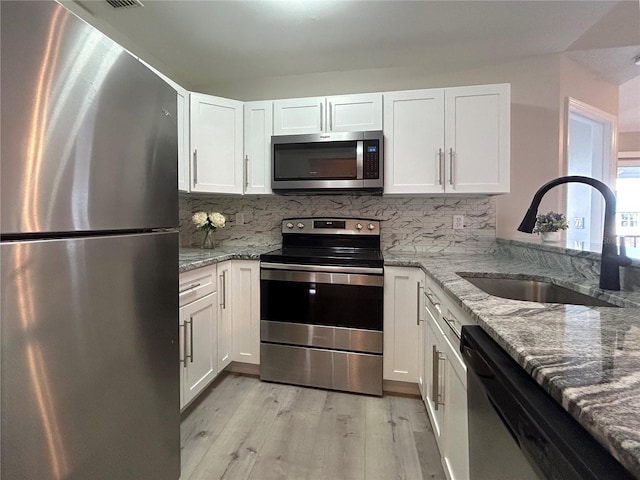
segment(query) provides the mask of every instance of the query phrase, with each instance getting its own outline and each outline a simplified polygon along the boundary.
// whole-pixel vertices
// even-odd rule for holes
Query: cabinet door
[[[468,439],[466,369],[461,357],[450,343],[445,347],[447,351],[445,355],[447,364],[445,370],[446,374],[444,400],[446,404],[444,415],[444,446],[441,450],[444,465],[449,474],[448,478],[455,480],[469,480],[469,462]]]
[[[500,84],[446,89],[445,100],[446,190],[454,193],[509,193],[510,179],[509,174],[510,156],[510,84]]]
[[[249,194],[271,194],[271,136],[273,132],[273,105],[271,101],[262,101],[260,102],[248,102],[244,104],[244,155],[245,177],[244,193]]]
[[[189,128],[189,93],[185,90],[177,90],[177,117],[178,139],[178,190],[187,192],[189,191],[190,181]]]
[[[232,289],[233,295],[233,357],[235,361],[254,364],[259,364],[260,354],[260,273],[258,261],[241,261],[233,260],[233,285]]]
[[[426,332],[427,328],[425,303],[426,299],[425,295],[426,277],[424,272],[420,272],[420,276],[418,291],[418,315],[420,323],[419,332],[419,340],[418,377],[418,385],[423,403],[426,399],[426,381],[425,376],[427,371],[426,368],[426,357],[425,353],[426,343]]]
[[[443,193],[444,186],[444,89],[431,89],[412,91],[384,93],[384,167],[385,177],[384,193]]]
[[[443,434],[445,407],[443,400],[444,388],[444,373],[446,366],[443,361],[442,334],[437,324],[428,318],[425,341],[425,362],[426,406],[432,426],[435,438],[441,453],[444,447]]]
[[[218,346],[218,372],[222,371],[225,367],[231,363],[232,359],[233,331],[232,300],[232,261],[227,261],[219,264],[217,268],[218,276],[218,287],[219,301],[217,306],[218,310],[217,338]]]
[[[217,345],[216,341],[217,291],[191,303],[180,309],[181,329],[181,352],[183,387],[183,401],[185,405],[195,398],[215,377],[217,373]]]
[[[419,324],[419,298],[418,291],[421,284],[421,271],[416,268],[387,267],[384,273],[384,334],[383,377],[387,380],[391,380],[417,383],[419,368],[418,356],[420,327]]]
[[[192,169],[191,192],[225,193],[243,193],[243,106],[242,102],[207,95],[192,93],[191,98],[191,141]]]
[[[325,127],[327,131],[344,132],[359,131],[382,130],[382,93],[376,94],[364,94],[327,97],[326,101],[327,117],[328,124]]]
[[[273,101],[273,135],[309,134],[318,133],[324,131],[325,118],[324,97],[312,97],[308,98],[277,100]]]

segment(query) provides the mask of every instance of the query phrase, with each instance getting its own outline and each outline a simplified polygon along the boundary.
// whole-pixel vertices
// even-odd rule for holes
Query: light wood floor
[[[182,480],[249,479],[255,480],[292,479],[296,480],[353,479],[381,480],[402,479],[412,480],[445,478],[429,421],[423,405],[419,399],[394,396],[374,397],[262,382],[257,378],[227,374],[204,394],[204,399],[188,412],[182,423]]]

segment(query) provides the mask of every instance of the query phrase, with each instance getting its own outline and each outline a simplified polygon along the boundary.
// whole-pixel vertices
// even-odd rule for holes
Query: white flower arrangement
[[[192,219],[193,223],[199,228],[206,231],[214,231],[220,228],[224,228],[226,223],[226,217],[220,213],[216,212],[207,213],[203,211],[199,211],[193,214]]]

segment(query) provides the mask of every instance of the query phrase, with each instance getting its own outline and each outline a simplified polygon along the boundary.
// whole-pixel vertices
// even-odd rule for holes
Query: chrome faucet
[[[538,208],[543,196],[552,188],[563,183],[581,183],[589,185],[600,191],[605,200],[605,209],[599,285],[600,288],[610,290],[620,290],[619,267],[631,264],[631,259],[625,256],[624,245],[621,245],[619,254],[616,244],[615,224],[616,200],[614,192],[604,183],[591,177],[579,176],[564,176],[552,180],[545,184],[536,192],[530,206],[517,230],[527,233],[532,233],[535,225]]]

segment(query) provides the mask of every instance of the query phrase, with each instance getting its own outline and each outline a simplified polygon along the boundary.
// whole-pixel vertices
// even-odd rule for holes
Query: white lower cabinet
[[[217,342],[218,360],[218,373],[231,363],[232,359],[233,337],[233,316],[232,293],[232,260],[222,262],[217,265],[219,301],[218,304]]]
[[[180,397],[180,405],[181,409],[193,400],[215,377],[218,371],[217,364],[217,312],[218,300],[216,280],[216,266],[214,265],[181,274],[179,280],[179,351],[181,392]]]
[[[180,309],[180,354],[182,366],[181,373],[182,395],[181,408],[189,403],[214,379],[218,372],[217,365],[217,345],[216,341],[217,317],[217,291],[196,300]]]
[[[259,364],[260,356],[260,261],[244,260],[234,260],[232,268],[232,277],[233,329],[233,360],[238,362],[254,364]]]
[[[456,332],[461,324],[472,323],[464,319],[461,312],[443,290],[427,277],[425,294],[426,298],[425,304],[427,315],[426,326],[423,331],[425,350],[424,356],[425,386],[423,399],[432,424],[437,444],[440,450],[444,471],[449,480],[465,480],[469,478],[469,459],[468,444],[466,367],[459,351]]]
[[[383,379],[388,380],[418,383],[419,373],[420,323],[421,307],[421,285],[424,275],[419,269],[403,267],[386,267],[384,273],[384,343],[383,366]]]

